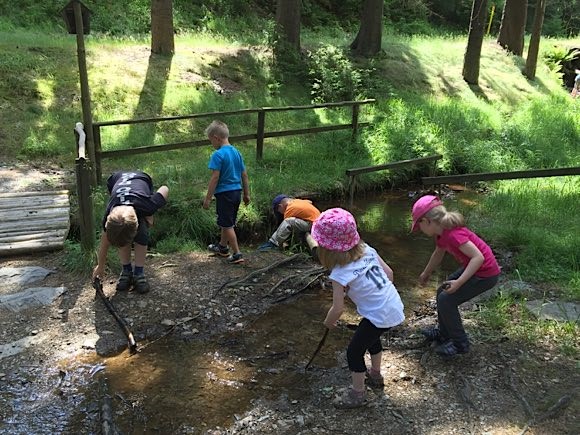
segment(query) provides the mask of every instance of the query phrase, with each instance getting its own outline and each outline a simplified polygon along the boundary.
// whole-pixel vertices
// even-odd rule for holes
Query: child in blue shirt
[[[206,128],[205,132],[209,140],[216,151],[211,155],[208,166],[212,173],[208,186],[206,197],[203,203],[203,208],[208,209],[213,195],[216,199],[217,223],[221,230],[220,242],[207,246],[210,251],[221,256],[228,257],[228,262],[238,264],[244,261],[243,257],[240,251],[235,230],[237,215],[243,192],[243,199],[245,206],[250,203],[248,175],[241,155],[238,150],[229,143],[229,129],[225,123],[215,120]],[[230,256],[230,247],[233,252]]]

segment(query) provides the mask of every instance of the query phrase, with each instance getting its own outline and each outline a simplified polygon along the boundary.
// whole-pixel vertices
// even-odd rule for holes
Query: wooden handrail
[[[349,169],[346,170],[346,176],[355,176],[364,173],[368,173],[388,169],[392,169],[407,166],[414,164],[418,164],[430,162],[435,161],[441,159],[442,155],[435,155],[431,156],[420,158],[404,160],[390,163],[372,166]]]
[[[567,168],[544,169],[534,170],[529,170],[506,172],[484,173],[479,173],[455,175],[431,177],[422,177],[423,184],[427,185],[451,183],[455,182],[459,183],[463,183],[481,181],[517,179],[562,176],[580,175],[580,167],[569,167]]]

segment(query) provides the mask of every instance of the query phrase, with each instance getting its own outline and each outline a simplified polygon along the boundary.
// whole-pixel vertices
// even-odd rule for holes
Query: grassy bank
[[[444,174],[572,166],[580,165],[580,110],[561,85],[558,75],[540,62],[536,81],[528,81],[519,73],[525,61],[505,53],[489,38],[484,43],[479,87],[470,87],[460,78],[466,38],[454,36],[405,37],[384,33],[383,54],[370,61],[350,58],[344,48],[354,36],[335,29],[321,34],[306,29],[303,34],[304,58],[292,65],[274,61],[267,43],[272,23],[264,22],[263,32],[235,40],[208,30],[194,35],[183,34],[176,38],[176,54],[171,58],[150,57],[147,40],[136,38],[87,37],[87,49],[93,118],[100,121],[232,110],[253,107],[295,105],[334,99],[377,98],[377,104],[363,107],[362,119],[373,123],[352,142],[350,132],[337,132],[266,140],[263,162],[255,162],[255,143],[238,143],[248,165],[254,202],[240,213],[242,231],[270,231],[265,225],[270,198],[278,192],[336,194],[346,191],[345,169],[439,153],[444,156],[437,169]],[[74,160],[73,125],[82,118],[74,37],[43,34],[0,26],[0,100],[2,159],[47,160],[70,168]],[[496,225],[487,226],[481,221],[481,230],[520,257],[519,272],[533,279],[557,281],[578,288],[578,213],[569,212],[571,203],[578,207],[579,187],[575,180],[492,183],[492,194],[485,199],[484,212]],[[208,178],[207,161],[212,150],[207,147],[104,161],[104,176],[114,169],[138,167],[152,174],[154,179],[171,187],[171,202],[160,214],[153,234],[155,249],[165,252],[190,249],[204,245],[215,233],[214,215],[200,208]],[[156,126],[110,127],[103,131],[103,148],[108,150],[201,139],[208,120],[176,121]],[[338,109],[268,114],[267,131],[350,121],[350,112]],[[371,186],[393,181],[400,183],[416,177],[416,172],[379,173],[361,177],[361,184]],[[233,134],[255,133],[257,121],[254,115],[224,117]],[[103,209],[105,192],[96,192],[97,220]],[[570,42],[543,39],[541,49]],[[527,220],[514,228],[515,210],[520,210],[519,220]],[[552,257],[546,268],[546,252]]]

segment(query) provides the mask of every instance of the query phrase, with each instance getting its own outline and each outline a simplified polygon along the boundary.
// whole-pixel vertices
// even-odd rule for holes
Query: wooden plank
[[[53,196],[66,195],[68,198],[69,190],[60,190],[58,191],[40,191],[18,192],[4,193],[0,193],[0,201],[5,198],[19,198],[28,197],[49,196]]]
[[[52,250],[60,248],[64,245],[64,240],[60,239],[56,240],[50,240],[39,242],[38,241],[34,242],[22,242],[11,244],[0,245],[0,256],[12,255],[16,254],[46,250]]]
[[[28,234],[17,234],[0,235],[0,244],[13,243],[24,241],[37,240],[47,240],[56,238],[65,240],[64,239],[68,233],[68,229],[60,229],[58,230],[52,230],[41,232],[36,232]]]
[[[60,196],[62,197],[31,197],[0,199],[0,210],[30,209],[35,208],[50,208],[69,207],[69,201],[68,197]]]
[[[365,167],[355,168],[346,170],[346,175],[351,176],[388,169],[393,169],[401,167],[410,166],[415,164],[419,164],[431,162],[441,159],[443,157],[440,155],[434,155],[426,157],[405,160],[378,165]]]
[[[580,175],[580,167],[567,167],[569,168],[546,169],[505,172],[487,173],[478,173],[457,175],[430,177],[423,177],[422,180],[423,184],[428,185],[454,183],[464,183],[481,181],[500,180],[547,177],[562,176]]]
[[[108,158],[126,156],[147,153],[160,152],[164,151],[189,148],[203,146],[210,146],[209,141],[205,139],[193,141],[160,145],[145,146],[127,149],[117,150],[102,151],[100,155],[101,159]],[[232,143],[250,140],[255,140],[258,136],[255,134],[232,136],[229,138]]]
[[[276,137],[281,137],[285,136],[307,134],[339,130],[348,129],[352,129],[352,124],[348,124],[334,125],[329,126],[315,127],[300,129],[285,130],[281,131],[267,132],[263,136],[267,138]],[[359,122],[357,127],[365,127],[371,124],[367,122]]]
[[[69,216],[60,216],[62,217],[47,219],[42,218],[40,219],[30,219],[18,221],[3,222],[0,226],[0,233],[4,233],[14,231],[43,229],[50,228],[64,228],[69,226]]]
[[[5,222],[32,219],[46,218],[46,219],[64,216],[69,214],[69,207],[63,207],[59,208],[44,208],[20,209],[8,211],[4,210],[0,210],[0,222],[5,223]]]

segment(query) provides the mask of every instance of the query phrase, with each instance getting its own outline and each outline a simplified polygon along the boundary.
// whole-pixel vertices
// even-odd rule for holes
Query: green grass
[[[514,342],[522,342],[533,346],[544,345],[549,348],[555,347],[558,352],[576,359],[580,354],[580,348],[578,340],[580,332],[580,324],[575,321],[560,322],[536,319],[525,307],[525,299],[511,295],[504,295],[500,294],[482,306],[479,311],[470,315],[479,320],[482,329],[477,333],[481,336],[501,337],[507,338]]]
[[[246,31],[257,23],[229,21],[229,32],[220,31],[223,18],[213,14],[198,33],[185,32],[176,36],[176,53],[172,58],[150,57],[148,38],[93,35],[86,38],[88,69],[94,121],[102,121],[223,111],[257,107],[309,104],[313,94],[312,80],[324,81],[330,99],[342,89],[356,97],[377,98],[375,106],[363,106],[361,120],[373,123],[353,142],[348,131],[265,140],[264,161],[256,162],[253,142],[235,143],[243,153],[250,176],[253,204],[241,208],[240,225],[243,232],[269,231],[268,213],[270,198],[281,191],[291,194],[314,192],[328,196],[346,193],[345,169],[440,153],[444,157],[437,165],[441,174],[578,166],[580,162],[580,100],[571,100],[556,74],[540,61],[535,82],[526,80],[520,73],[524,60],[501,51],[491,37],[484,41],[479,87],[469,87],[460,76],[466,39],[463,35],[399,36],[385,31],[382,54],[369,61],[350,58],[346,47],[355,35],[335,28],[323,32],[306,29],[301,36],[305,54],[299,59],[275,60],[268,44],[273,34],[270,20],[260,21],[260,32]],[[2,159],[46,160],[71,168],[75,155],[73,126],[82,119],[75,36],[20,29],[0,20],[0,102]],[[565,283],[573,296],[580,280],[574,244],[578,245],[578,185],[576,181],[549,181],[499,185],[483,202],[480,213],[495,223],[484,235],[492,242],[518,252],[518,272],[532,280],[554,280]],[[156,249],[167,252],[201,247],[215,236],[215,216],[199,206],[208,182],[207,161],[212,150],[209,146],[104,161],[104,176],[116,169],[136,167],[149,172],[158,184],[168,184],[171,190],[170,205],[161,210],[152,237]],[[103,149],[108,150],[201,139],[209,119],[103,128],[102,136]],[[334,109],[268,113],[267,131],[351,122],[348,110]],[[383,172],[361,176],[360,183],[368,188],[386,182],[402,183],[417,178],[417,169]],[[224,116],[233,135],[256,132],[256,115]],[[106,194],[101,187],[95,207],[96,220],[100,221]],[[580,41],[542,40],[541,50],[554,44],[576,44]],[[325,64],[324,52],[333,53],[334,66]],[[560,182],[570,187],[555,187]]]

